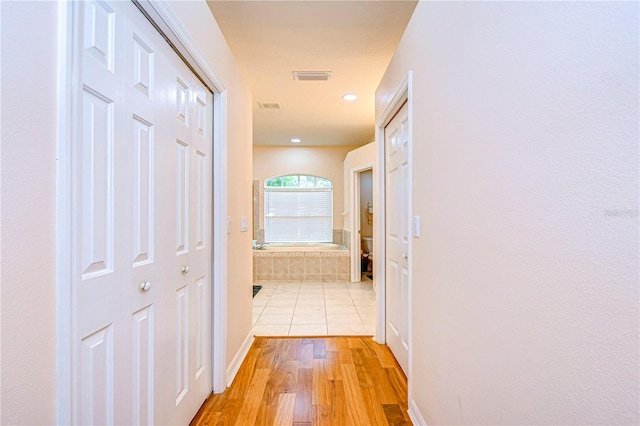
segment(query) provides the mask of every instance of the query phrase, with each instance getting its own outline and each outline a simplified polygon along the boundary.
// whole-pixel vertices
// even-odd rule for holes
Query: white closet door
[[[78,59],[75,92],[73,157],[75,166],[73,216],[73,293],[72,307],[74,424],[121,424],[188,423],[211,391],[210,356],[210,289],[211,157],[211,95],[131,2],[86,2],[74,4],[75,50]],[[189,272],[182,273],[182,266],[189,266]]]
[[[408,290],[408,259],[409,223],[408,202],[409,198],[408,151],[409,146],[408,121],[408,107],[406,102],[385,129],[386,206],[386,335],[387,343],[404,372],[408,374],[408,313],[409,309]]]

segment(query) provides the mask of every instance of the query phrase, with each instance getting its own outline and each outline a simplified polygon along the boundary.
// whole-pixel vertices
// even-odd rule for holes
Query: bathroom
[[[375,294],[372,278],[371,238],[373,229],[373,164],[375,156],[374,143],[362,147],[350,146],[316,147],[294,146],[254,146],[253,208],[254,261],[253,265],[254,295],[253,303],[254,331],[256,335],[373,335],[375,331]],[[315,222],[293,223],[283,230],[278,217],[273,217],[273,206],[292,187],[291,178],[308,188],[314,184],[308,181],[317,181],[322,188],[311,188],[314,203],[324,201],[312,210],[325,214],[321,234],[305,237],[304,232],[319,225]],[[368,168],[358,171],[358,203],[354,198],[352,170],[356,163],[369,164]],[[361,228],[352,234],[355,213]],[[366,236],[366,241],[354,240],[359,235]]]
[[[373,169],[368,169],[357,173],[356,177],[359,181],[359,191],[355,191],[359,196],[359,224],[361,240],[361,277],[362,281],[373,280]]]

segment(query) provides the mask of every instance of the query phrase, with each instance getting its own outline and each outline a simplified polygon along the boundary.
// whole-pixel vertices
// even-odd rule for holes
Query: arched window
[[[264,200],[265,228],[265,242],[332,242],[333,236],[333,190],[331,180],[321,177],[306,175],[286,175],[265,180]]]

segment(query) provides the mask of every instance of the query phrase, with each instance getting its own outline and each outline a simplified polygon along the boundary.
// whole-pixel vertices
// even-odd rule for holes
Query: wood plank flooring
[[[257,337],[233,383],[224,393],[210,396],[192,421],[191,425],[221,425],[254,426],[258,425],[317,426],[411,425],[407,412],[407,385],[405,377],[387,346],[377,344],[369,337],[289,338]]]

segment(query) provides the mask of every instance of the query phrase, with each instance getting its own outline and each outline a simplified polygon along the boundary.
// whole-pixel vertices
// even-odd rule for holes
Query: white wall
[[[375,142],[373,142],[353,150],[348,153],[344,161],[343,168],[344,182],[349,182],[351,170],[360,169],[370,164],[374,164],[374,172],[375,174],[376,152],[376,146]],[[345,189],[344,200],[345,209],[348,213],[344,217],[344,230],[352,231],[349,219],[351,213],[349,208],[350,204],[351,190],[352,192],[351,184],[345,184]],[[374,199],[378,196],[374,193]]]
[[[420,2],[377,92],[377,118],[409,69],[413,71],[412,113],[413,117],[413,214],[421,217],[421,238],[413,238],[413,330],[411,394],[427,424],[639,424],[639,402],[638,121],[638,3],[584,2]]]
[[[273,177],[291,174],[305,174],[319,176],[332,180],[334,188],[333,193],[333,201],[334,229],[342,229],[342,214],[344,207],[343,162],[347,154],[353,147],[334,146],[330,147],[297,147],[253,146],[253,179],[260,181],[260,228],[264,228],[264,180]]]
[[[1,296],[0,364],[1,374],[0,401],[1,407],[0,424],[56,424],[56,333],[55,224],[56,88],[56,59],[57,6],[55,2],[1,2],[1,60],[2,80],[1,103],[2,120],[1,141]]]
[[[232,54],[210,10],[204,0],[196,1],[175,1],[171,3],[175,12],[221,78],[227,90],[228,96],[227,144],[228,206],[228,214],[231,218],[231,232],[228,236],[227,307],[227,364],[231,363],[252,327],[252,269],[246,265],[252,265],[251,224],[248,232],[240,232],[240,217],[252,218],[252,115],[251,94],[243,78]]]
[[[2,70],[1,221],[1,335],[0,339],[1,405],[0,424],[56,424],[56,327],[55,236],[56,128],[57,2],[5,2],[1,3]],[[173,2],[172,6],[228,88],[228,160],[234,166],[229,168],[229,213],[236,225],[229,236],[228,343],[227,362],[231,360],[251,328],[251,268],[244,267],[252,262],[251,233],[239,233],[239,216],[251,216],[251,146],[252,140],[251,97],[232,56],[205,2],[200,0],[192,2]]]

